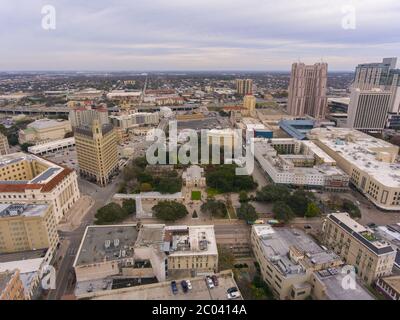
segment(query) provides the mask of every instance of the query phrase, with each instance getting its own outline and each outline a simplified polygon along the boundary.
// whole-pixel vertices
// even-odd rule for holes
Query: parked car
[[[239,291],[238,290],[236,287],[232,287],[228,289],[227,292],[227,293],[231,293]]]
[[[230,293],[227,294],[227,298],[230,300],[240,298],[241,296],[239,292],[237,291]]]
[[[190,280],[186,280],[186,285],[187,283],[188,290],[192,290],[192,288],[193,288],[191,283]]]
[[[208,275],[205,279],[207,285],[209,289],[210,289],[214,288],[214,284],[212,280]]]
[[[214,285],[217,286],[219,285],[219,283],[218,279],[216,275],[212,275],[212,277],[211,278]]]
[[[172,281],[171,284],[171,288],[172,292],[174,295],[178,293],[178,289],[177,286],[176,281]]]
[[[188,291],[188,286],[186,281],[184,280],[181,281],[181,286],[184,293],[187,293]]]

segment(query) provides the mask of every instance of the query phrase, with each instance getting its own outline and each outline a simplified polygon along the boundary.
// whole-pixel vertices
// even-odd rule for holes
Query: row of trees
[[[277,219],[287,222],[296,216],[301,217],[317,217],[321,212],[315,201],[315,197],[312,193],[299,189],[292,192],[289,188],[283,185],[269,185],[264,187],[256,193],[256,198],[258,201],[274,203],[272,210]]]
[[[257,184],[250,175],[236,175],[235,171],[236,167],[235,165],[228,165],[224,165],[214,166],[208,166],[205,175],[208,187],[218,190],[221,193],[231,192],[248,191],[255,189],[257,186]]]

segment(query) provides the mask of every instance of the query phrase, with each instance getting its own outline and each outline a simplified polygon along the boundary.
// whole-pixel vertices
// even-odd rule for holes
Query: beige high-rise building
[[[317,119],[323,119],[325,116],[327,105],[326,89],[327,83],[327,71],[328,67],[327,63],[317,63],[313,65],[306,65],[303,63],[294,63],[292,66],[290,81],[288,91],[288,104],[287,109],[289,114],[297,117],[301,117],[307,115]]]
[[[390,244],[375,237],[374,232],[358,223],[349,216],[348,213],[333,213],[328,216],[323,225],[323,242],[334,250],[339,255],[344,259],[346,263],[354,266],[359,277],[369,284],[377,279],[391,274],[396,255],[396,251],[390,245]]]
[[[102,126],[98,120],[94,120],[91,127],[87,126],[83,126],[75,128],[75,141],[80,171],[80,175],[103,186],[107,185],[109,183],[110,179],[117,171],[119,158],[118,159],[117,138],[113,126],[110,124],[103,124]]]
[[[253,95],[247,94],[249,95],[245,95],[244,98],[243,105],[244,109],[241,113],[245,116],[254,116],[255,112],[256,104],[256,99]]]
[[[69,114],[69,118],[72,128],[80,126],[90,126],[95,119],[99,120],[101,124],[105,124],[109,123],[108,111],[106,107],[102,106],[95,108],[91,106],[78,106],[80,107],[75,107],[70,110]]]
[[[77,181],[77,175],[74,170],[58,165],[47,160],[31,154],[27,154],[20,152],[1,156],[0,159],[0,204],[6,204],[10,203],[21,204],[41,204],[46,203],[52,205],[57,224],[72,207],[80,197],[80,193]]]
[[[23,284],[20,277],[20,273],[18,269],[14,269],[16,270],[1,272],[0,275],[0,300],[25,300],[25,293]]]
[[[20,204],[0,204],[0,253],[9,253],[41,249],[47,249],[54,251],[59,241],[54,213],[51,205],[45,204],[36,205]]]
[[[250,95],[253,94],[253,80],[251,79],[236,79],[236,90],[238,95],[243,96],[250,94]]]
[[[5,155],[9,153],[9,145],[8,140],[6,136],[0,133],[0,155]]]

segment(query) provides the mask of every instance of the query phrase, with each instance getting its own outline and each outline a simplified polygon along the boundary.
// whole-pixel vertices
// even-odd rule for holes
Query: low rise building
[[[55,140],[63,139],[67,133],[72,131],[71,125],[69,121],[63,120],[39,119],[27,125],[27,128],[19,131],[19,140],[20,144],[27,143],[34,143],[45,142]]]
[[[356,130],[341,128],[317,128],[310,132],[309,137],[324,151],[337,162],[337,166],[350,176],[350,182],[361,192],[375,205],[381,209],[386,210],[400,210],[400,163],[396,160],[399,152],[399,147]]]
[[[160,224],[134,224],[130,225],[100,226],[89,226],[86,230],[73,265],[77,280],[77,295],[83,292],[89,292],[95,290],[100,282],[100,287],[115,288],[117,282],[123,279],[130,279],[134,285],[138,285],[164,281],[169,278],[192,276],[204,273],[212,273],[218,269],[218,255],[213,226],[167,226]]]
[[[256,160],[274,182],[274,183],[292,185],[324,188],[328,190],[337,191],[347,190],[349,181],[349,176],[340,169],[336,167],[336,161],[327,154],[311,141],[301,141],[289,138],[283,138],[281,139],[254,139],[254,154]]]
[[[376,282],[376,288],[385,295],[388,299],[400,301],[400,276],[390,276],[392,277],[387,277],[378,279]]]
[[[77,181],[77,173],[71,169],[56,164],[34,155],[20,152],[0,157],[0,204],[47,204],[51,205],[55,218],[57,224],[80,197],[80,193]]]
[[[185,186],[189,187],[190,188],[196,187],[197,188],[201,188],[206,186],[206,179],[204,176],[204,169],[196,165],[192,165],[182,174],[182,178],[184,182]]]
[[[311,238],[301,230],[297,229],[283,228],[274,228],[269,225],[253,225],[251,233],[251,242],[256,259],[260,266],[261,275],[271,289],[276,297],[282,300],[303,300],[310,296],[317,299],[346,300],[373,299],[358,282],[355,290],[345,291],[341,285],[342,270],[343,262],[338,255],[331,251],[325,249],[320,246]]]
[[[348,213],[333,213],[328,215],[323,225],[323,242],[335,252],[343,258],[345,262],[355,267],[357,275],[368,284],[370,284],[379,278],[386,276],[391,275],[396,255],[396,251],[391,246],[388,242],[376,238],[373,231],[364,227],[351,218]]]
[[[75,147],[75,139],[74,137],[70,137],[65,139],[57,140],[28,147],[28,152],[35,155],[41,155],[39,156],[45,155],[49,153]]]

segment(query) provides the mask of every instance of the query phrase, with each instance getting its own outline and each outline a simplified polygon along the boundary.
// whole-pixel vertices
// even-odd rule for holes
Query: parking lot
[[[61,165],[63,165],[76,170],[78,169],[77,155],[75,147],[71,148],[69,148],[57,151],[56,152],[52,152],[42,156],[42,157]]]
[[[177,280],[178,293],[173,295],[170,282],[171,281],[159,283],[134,287],[114,290],[101,291],[85,294],[78,298],[87,298],[95,300],[227,300],[227,290],[232,287],[238,287],[232,276],[231,272],[223,272],[218,275],[219,285],[216,287],[209,289],[205,281],[205,277],[198,277],[190,279],[193,288],[189,292],[184,293],[180,284],[181,280]]]

